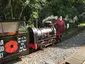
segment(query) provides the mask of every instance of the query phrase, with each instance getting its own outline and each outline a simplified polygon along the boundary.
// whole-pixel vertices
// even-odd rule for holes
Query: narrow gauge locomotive
[[[56,37],[55,33],[56,35],[56,31],[54,27],[50,27],[48,23],[48,26],[46,23],[46,26],[42,28],[30,27],[26,29],[26,26],[24,21],[18,21],[20,20],[16,21],[15,20],[13,21],[1,21],[0,24],[0,64],[5,62],[6,61],[11,60],[15,58],[25,54],[29,54],[30,49],[32,49],[37,50],[35,49],[46,47],[46,46],[54,44],[56,41]],[[27,31],[24,31],[25,30]]]
[[[19,20],[18,21],[12,20],[10,21],[0,21],[0,64],[4,63],[6,61],[11,60],[24,54],[24,53],[28,53],[27,43],[28,43],[27,37],[27,33],[25,32],[18,32],[22,29],[20,29],[23,25],[23,21]]]
[[[28,28],[29,34],[29,39],[30,37],[29,41],[29,45],[28,46],[33,49],[36,49],[41,48],[42,50],[42,48],[47,46],[50,45],[54,44],[56,41],[56,34],[55,36],[56,32],[55,27],[53,27],[49,26],[49,23],[45,23],[44,28],[36,28],[34,27],[30,28],[32,27]]]

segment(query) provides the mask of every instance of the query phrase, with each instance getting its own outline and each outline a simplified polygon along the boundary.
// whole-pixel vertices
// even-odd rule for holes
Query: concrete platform
[[[60,64],[85,64],[85,47],[82,47],[79,51],[75,53],[71,56],[68,58],[63,62]]]

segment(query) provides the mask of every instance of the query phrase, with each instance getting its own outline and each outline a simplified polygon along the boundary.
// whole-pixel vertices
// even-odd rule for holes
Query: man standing
[[[63,18],[62,20],[62,16],[59,17],[61,18],[56,19],[56,20],[55,24],[52,25],[56,26],[57,24],[56,33],[56,40],[57,42],[61,42],[62,38],[62,34],[65,30],[65,24]]]

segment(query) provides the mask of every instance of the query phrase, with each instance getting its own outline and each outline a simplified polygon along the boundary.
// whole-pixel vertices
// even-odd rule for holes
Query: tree
[[[57,16],[55,15],[60,16],[61,15],[65,17],[66,14],[67,16],[67,13],[70,17],[73,16],[78,15],[85,11],[85,0],[0,0],[0,15],[6,16],[4,17],[7,19],[23,19],[24,16],[27,20],[32,19],[31,21],[33,21],[34,17],[33,19],[33,15],[34,13],[32,12],[36,12],[41,19],[41,20],[51,15]]]

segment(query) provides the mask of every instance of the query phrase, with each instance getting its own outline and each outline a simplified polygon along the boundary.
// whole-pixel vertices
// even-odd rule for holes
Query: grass
[[[77,26],[80,27],[84,27],[85,25],[85,23],[81,23]]]

